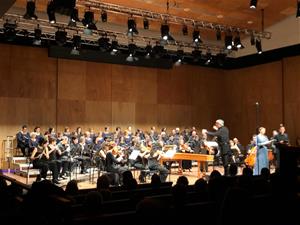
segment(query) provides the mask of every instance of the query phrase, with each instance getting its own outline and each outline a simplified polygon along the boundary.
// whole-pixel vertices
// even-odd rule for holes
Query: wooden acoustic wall
[[[47,49],[0,44],[0,102],[1,106],[0,115],[0,139],[4,140],[9,135],[15,135],[23,124],[27,124],[31,132],[36,125],[41,126],[43,131],[51,126],[60,131],[66,126],[75,129],[78,125],[84,129],[92,128],[96,131],[103,130],[104,126],[110,126],[113,130],[117,126],[124,128],[130,125],[134,128],[139,128],[149,130],[150,126],[174,128],[179,127],[183,128],[194,125],[200,128],[210,127],[215,119],[223,114],[217,106],[221,100],[218,89],[224,79],[224,72],[220,70],[189,66],[175,67],[171,70],[165,70],[137,67],[48,58]]]
[[[221,82],[223,72],[219,70],[200,68],[188,66],[176,67],[171,70],[165,70],[137,67],[66,60],[58,59],[58,69],[57,124],[59,130],[62,130],[64,126],[68,126],[74,129],[79,125],[85,129],[92,128],[95,130],[103,130],[104,126],[109,126],[114,129],[117,126],[124,128],[130,125],[135,129],[139,128],[149,130],[151,126],[174,128],[178,126],[182,128],[191,126],[195,124],[199,127],[210,125],[215,118],[217,112],[215,103],[218,97],[214,87],[217,82]]]
[[[300,85],[300,56],[295,57],[285,58],[283,61],[283,72],[284,76],[283,83],[284,92],[283,90],[284,102],[284,122],[286,125],[289,136],[292,142],[292,144],[296,144],[296,140],[300,138],[300,93],[299,89]]]
[[[235,70],[226,71],[226,81],[224,84],[224,89],[226,106],[224,108],[225,120],[230,129],[231,137],[237,137],[244,144],[248,144],[253,134],[255,134],[257,126],[262,126],[266,127],[268,136],[272,135],[272,129],[278,129],[280,123],[283,123],[283,100],[282,77],[282,61]],[[257,101],[258,106],[255,105]]]

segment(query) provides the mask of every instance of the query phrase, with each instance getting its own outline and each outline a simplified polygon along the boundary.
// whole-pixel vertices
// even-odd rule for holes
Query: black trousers
[[[41,178],[42,178],[46,179],[47,173],[49,169],[49,167],[47,161],[41,160],[34,160],[33,163],[33,168],[39,169],[40,170],[40,174]]]
[[[152,170],[158,170],[159,172],[159,174],[161,182],[165,182],[167,178],[169,171],[168,169],[167,169],[163,166],[159,164],[155,164],[157,165],[149,165],[149,169]]]
[[[222,162],[224,169],[224,174],[225,176],[229,175],[229,166],[230,162],[231,154],[227,153],[226,154],[222,154],[221,159],[222,157]]]

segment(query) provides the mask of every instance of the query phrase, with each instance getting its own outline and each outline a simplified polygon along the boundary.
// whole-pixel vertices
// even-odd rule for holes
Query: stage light
[[[163,39],[163,40],[167,41],[169,38],[169,26],[166,22],[165,24],[162,24],[161,27],[161,36]]]
[[[226,59],[226,54],[222,53],[220,53],[216,55],[216,60],[218,65],[220,66],[224,66]]]
[[[208,65],[212,63],[212,55],[210,51],[207,51],[206,56],[206,60],[205,64]]]
[[[216,31],[216,38],[219,42],[222,38],[222,36],[221,31],[222,30],[218,29]]]
[[[104,10],[102,10],[101,13],[101,18],[102,22],[107,22],[107,17],[108,19],[107,12]]]
[[[111,55],[116,55],[118,53],[118,49],[119,45],[118,46],[118,42],[115,38],[115,40],[112,40],[111,47]]]
[[[76,35],[73,35],[73,48],[70,53],[72,55],[80,55],[81,41],[81,35],[80,37],[77,33]]]
[[[17,26],[16,21],[12,22],[7,20],[6,21],[3,25],[4,30],[4,34],[5,38],[9,41],[13,41],[15,39],[16,35],[16,30]]]
[[[136,51],[137,47],[134,43],[130,43],[128,46],[128,50],[130,55],[132,56],[136,54]]]
[[[26,12],[24,16],[22,17],[25,19],[36,19],[38,18],[35,13],[36,6],[35,5],[35,0],[28,0],[27,3],[26,8]]]
[[[176,59],[177,59],[175,63],[175,66],[178,66],[182,64],[184,57],[184,52],[182,48],[181,47],[177,50],[176,55]]]
[[[127,58],[126,57],[126,61],[131,62],[136,61],[139,59],[136,57],[135,56],[137,48],[137,47],[134,43],[130,43],[128,46],[128,50],[129,54]]]
[[[255,38],[253,33],[252,33],[250,38],[250,42],[253,47],[255,44]]]
[[[127,22],[128,26],[128,36],[132,36],[134,34],[138,34],[138,31],[136,27],[136,23],[133,17],[129,17]]]
[[[109,41],[109,37],[108,39],[106,34],[104,34],[103,36],[102,34],[102,38],[101,36],[98,41],[99,47],[102,52],[104,52],[108,51],[110,46]]]
[[[201,50],[197,49],[196,49],[192,51],[193,59],[194,62],[196,62],[200,61],[201,57],[201,52],[202,54]]]
[[[201,43],[202,41],[201,42],[200,32],[196,27],[193,32],[193,39],[194,43]]]
[[[33,45],[41,45],[41,38],[42,32],[40,28],[39,29],[39,25],[37,25],[37,29],[36,27],[34,31],[34,36]]]
[[[50,2],[49,0],[47,7],[47,11],[49,22],[53,24],[56,23],[55,10],[55,5],[53,0],[51,0]]]
[[[250,0],[250,8],[252,9],[256,9],[257,5],[257,0]]]
[[[149,29],[149,21],[146,17],[145,19],[144,17],[143,22],[144,29]]]
[[[94,12],[90,11],[86,11],[84,15],[84,18],[82,20],[83,25],[85,26],[87,30],[97,30],[97,28],[94,21]],[[92,32],[90,31],[91,32],[86,31],[86,34],[90,34]]]
[[[78,13],[78,9],[77,8],[73,8],[70,15],[70,20],[68,26],[76,26],[76,22],[77,22],[81,21],[79,19]]]
[[[185,36],[188,35],[188,28],[186,24],[183,24],[182,30],[182,34]]]
[[[225,35],[225,45],[226,49],[231,50],[233,46],[232,41],[233,38],[231,33],[229,33]]]
[[[300,1],[298,0],[297,3],[297,7],[296,18],[300,18]]]
[[[158,43],[155,43],[157,44],[153,47],[152,52],[155,58],[159,58],[162,57],[165,51],[164,47]]]
[[[261,40],[260,39],[256,39],[255,44],[257,51],[258,54],[262,54],[262,47]]]
[[[152,47],[150,43],[146,46],[145,50],[146,52],[145,58],[149,59],[151,57],[152,51]]]
[[[67,32],[63,30],[57,30],[55,34],[55,38],[56,42],[59,46],[62,46],[66,43],[67,39]]]
[[[242,48],[242,44],[240,39],[240,35],[238,34],[237,34],[234,39],[234,45],[237,49],[241,49]]]

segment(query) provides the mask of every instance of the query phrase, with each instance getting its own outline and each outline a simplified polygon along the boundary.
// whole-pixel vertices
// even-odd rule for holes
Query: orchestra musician
[[[47,174],[49,167],[47,161],[49,158],[48,150],[47,145],[47,140],[43,139],[40,139],[36,148],[33,148],[33,150],[30,158],[33,164],[33,168],[39,169],[40,171],[40,175],[37,176],[37,181],[43,180],[46,179]]]
[[[128,169],[129,168],[125,165],[125,161],[120,157],[118,157],[119,152],[117,146],[110,146],[110,147],[106,154],[106,171],[114,174],[114,182],[112,183],[119,185],[122,183],[122,176],[123,172],[127,171]]]
[[[181,138],[179,140],[178,152],[187,153],[192,153],[193,151],[188,144],[184,143],[184,139],[182,138]],[[192,161],[190,160],[182,160],[182,169],[184,172],[187,168],[190,171],[192,167]]]
[[[17,144],[17,148],[20,148],[23,155],[26,156],[28,155],[29,142],[30,136],[29,132],[27,130],[27,126],[25,125],[23,125],[21,131],[20,131],[16,134]]]
[[[61,154],[60,148],[59,150],[56,143],[56,139],[53,137],[49,137],[48,151],[49,157],[48,163],[50,170],[52,167],[54,171],[53,178],[55,180],[59,180],[58,176],[59,177],[65,179],[65,177],[63,177],[60,175],[60,171],[62,166],[62,163],[60,159],[59,158]]]
[[[229,160],[231,156],[231,151],[229,145],[229,131],[227,127],[225,125],[224,127],[224,122],[222,119],[218,119],[213,127],[215,130],[214,132],[206,131],[208,130],[204,129],[201,131],[205,134],[206,134],[217,137],[217,141],[220,149],[220,154],[222,158],[222,161],[224,169],[224,175],[227,176],[229,172],[228,170]]]
[[[33,168],[36,168],[40,170],[40,174],[37,178],[37,182],[38,181],[46,179],[48,170],[50,169],[52,173],[52,182],[55,184],[61,184],[58,180],[58,171],[56,165],[49,162],[49,154],[48,143],[46,139],[42,138],[41,140],[40,138],[38,145],[33,151],[30,158],[33,164]]]
[[[36,133],[35,132],[31,132],[30,135],[29,145],[28,143],[29,147],[28,155],[31,156],[32,153],[34,149],[38,146],[38,142]]]
[[[89,164],[90,166],[91,160],[91,151],[86,143],[86,140],[84,136],[81,136],[79,140],[76,159],[81,162],[80,167],[81,165],[81,174],[88,173],[87,168]]]
[[[167,178],[169,171],[170,170],[166,169],[163,165],[161,165],[159,161],[162,156],[163,156],[163,152],[158,149],[160,148],[152,148],[150,151],[148,158],[148,168],[151,170],[155,170],[159,171],[159,174],[161,182],[165,182]]]
[[[71,171],[72,165],[73,163],[71,159],[70,150],[69,138],[67,136],[63,136],[61,142],[60,141],[57,145],[58,150],[59,149],[61,154],[59,155],[58,156],[58,160],[61,162],[62,170],[60,174],[60,177],[64,179],[66,177],[64,176],[69,176]]]

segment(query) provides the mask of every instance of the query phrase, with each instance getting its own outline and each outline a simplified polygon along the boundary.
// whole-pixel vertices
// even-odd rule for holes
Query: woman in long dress
[[[267,130],[263,127],[260,127],[259,129],[259,133],[256,137],[257,152],[256,153],[256,159],[254,167],[254,175],[260,175],[261,173],[261,169],[263,168],[267,168],[269,169],[268,150],[267,145],[271,143],[273,141],[269,141],[268,137],[265,135],[266,131]]]

